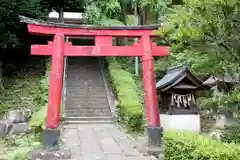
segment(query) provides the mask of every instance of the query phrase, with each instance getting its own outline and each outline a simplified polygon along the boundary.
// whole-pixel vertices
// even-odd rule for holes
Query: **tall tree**
[[[170,66],[178,64],[187,61],[195,72],[209,74],[217,76],[219,78],[223,78],[226,74],[239,84],[240,79],[240,63],[239,65],[240,57],[240,22],[239,18],[240,14],[240,1],[236,0],[206,0],[202,1],[196,0],[184,0],[184,4],[180,6],[171,7],[171,14],[167,14],[164,18],[165,26],[159,30],[159,34],[163,36],[167,44],[172,46],[172,51],[171,56],[167,58],[159,59],[156,68],[165,70]],[[203,98],[201,102],[203,108],[214,109],[218,111],[221,110],[221,111],[225,110],[225,113],[232,113],[232,115],[239,115],[240,89],[237,85],[233,88],[229,88],[230,92],[227,94],[221,94],[217,96],[208,96]]]

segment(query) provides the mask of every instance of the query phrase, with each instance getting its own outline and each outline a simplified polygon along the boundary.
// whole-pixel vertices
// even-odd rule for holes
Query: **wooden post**
[[[56,34],[54,37],[53,48],[50,77],[49,91],[48,100],[48,107],[46,124],[46,128],[44,136],[44,143],[45,147],[52,148],[58,147],[59,143],[59,140],[60,130],[58,129],[60,121],[60,114],[62,87],[63,70],[64,64],[64,35],[62,34]]]
[[[154,154],[151,152],[157,152],[158,155],[159,153],[156,149],[157,146],[161,151],[161,145],[162,139],[161,141],[162,135],[162,129],[160,125],[159,109],[158,107],[156,91],[156,85],[154,71],[154,60],[151,52],[152,52],[152,44],[150,36],[146,35],[141,37],[141,41],[140,42],[142,49],[143,54],[142,58],[143,74],[145,101],[146,108],[148,120],[148,152],[150,154]],[[154,151],[149,150],[149,149],[153,148],[154,146]]]

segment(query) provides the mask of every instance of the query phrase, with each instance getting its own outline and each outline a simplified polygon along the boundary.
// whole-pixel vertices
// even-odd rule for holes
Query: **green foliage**
[[[120,1],[116,0],[108,0],[104,1],[89,1],[86,6],[85,9],[85,19],[88,24],[108,25],[117,25],[121,24],[122,25],[122,16],[126,16],[124,15],[126,14],[122,13],[122,7]],[[108,21],[110,22],[107,22]]]
[[[235,81],[239,81],[236,75],[240,73],[240,67],[239,63],[240,57],[240,50],[239,46],[240,42],[239,38],[240,36],[239,29],[240,1],[234,0],[221,0],[211,1],[185,0],[182,5],[169,8],[170,12],[161,17],[164,21],[164,26],[158,30],[158,33],[164,40],[160,42],[171,46],[171,56],[166,58],[158,58],[156,62],[155,69],[158,72],[162,73],[172,66],[188,62],[192,70],[197,73],[201,73],[207,75],[214,75],[217,77],[223,77],[227,72]],[[217,112],[221,111],[230,112],[235,117],[239,116],[239,96],[240,92],[239,88],[230,90],[230,92],[221,96],[215,96],[212,94],[208,94],[208,96],[201,95],[200,103],[202,109]]]
[[[25,43],[29,41],[25,38],[28,36],[27,31],[24,25],[25,24],[20,23],[18,18],[19,14],[30,16],[34,18],[38,18],[46,15],[46,11],[47,11],[44,5],[42,5],[42,0],[32,0],[28,1],[20,0],[2,0],[0,4],[0,22],[1,20],[0,27],[0,48],[8,48],[15,47],[21,45],[25,45],[27,44]]]
[[[239,120],[235,122],[234,123],[227,126],[225,128],[222,133],[221,138],[222,141],[228,143],[236,143],[240,144],[240,124],[239,126],[240,122],[239,124],[240,121]]]
[[[240,147],[239,145],[229,144],[222,143],[211,139],[209,139],[199,135],[191,133],[167,133],[164,135],[165,153],[165,159],[168,160],[239,160],[240,158]]]
[[[5,83],[5,88],[4,90],[0,90],[0,115],[4,115],[8,110],[12,109],[16,109],[29,108],[32,110],[37,109],[35,108],[39,105],[38,104],[36,100],[38,100],[39,92],[39,88],[38,81],[39,83],[39,78],[35,78],[28,76],[28,73],[19,73],[19,74],[13,77],[8,77],[10,78],[5,77],[4,79]]]
[[[8,154],[8,159],[11,160],[26,160],[28,152],[33,149],[36,148],[40,147],[42,139],[42,135],[43,131],[45,128],[45,123],[47,114],[48,90],[49,85],[50,67],[50,59],[47,59],[46,64],[46,69],[45,74],[41,77],[43,78],[37,82],[40,82],[39,91],[39,95],[38,93],[39,98],[38,103],[39,108],[33,114],[30,120],[30,126],[34,133],[34,134],[23,135],[17,136],[9,136],[7,142],[11,149],[10,150]]]
[[[8,160],[27,160],[27,153],[33,149],[30,147],[20,147],[18,148],[8,155]]]
[[[1,89],[0,92],[0,116],[2,116],[9,110],[20,110],[25,108],[30,109],[31,109],[32,112],[36,111],[39,105],[40,101],[41,101],[39,96],[40,94],[40,88],[39,84],[41,75],[43,71],[41,62],[38,62],[41,64],[37,65],[35,64],[33,65],[31,64],[25,67],[21,70],[17,72],[15,72],[10,75],[3,77],[4,85],[5,89]],[[36,62],[35,58],[28,60],[30,61],[34,61]]]
[[[239,71],[239,67],[240,67],[238,63],[240,55],[239,54],[239,45],[238,18],[240,5],[239,1],[235,1],[232,3],[226,3],[229,1],[205,1],[189,0],[185,0],[183,5],[176,7],[171,9],[172,13],[168,14],[164,17],[165,22],[165,26],[159,30],[159,34],[165,37],[165,41],[167,41],[170,45],[172,44],[172,51],[176,60],[188,60],[192,66],[201,64],[201,68],[206,72],[211,73],[219,73],[228,72],[233,73]],[[171,40],[175,40],[175,43],[173,45]],[[178,27],[176,30],[176,24]]]
[[[140,98],[137,92],[137,87],[133,78],[132,74],[124,70],[118,62],[115,57],[110,57],[112,58],[107,58],[108,62],[109,76],[112,82],[112,84],[116,92],[119,103],[117,107],[118,107],[118,113],[120,122],[121,122],[126,125],[128,130],[131,131],[142,131],[144,113],[142,109],[142,105],[140,102]]]
[[[207,110],[211,110],[215,112],[219,112],[227,114],[232,117],[237,118],[239,118],[239,114],[240,90],[239,88],[233,88],[229,93],[216,96],[207,97],[203,97],[200,99],[201,101],[200,107],[203,109]]]
[[[27,156],[29,151],[34,150],[32,149],[37,148],[41,146],[40,140],[39,136],[33,135],[29,134],[31,135],[23,135],[17,136],[11,135],[13,136],[8,137],[8,145],[12,146],[8,153],[7,158],[9,160],[27,160]]]
[[[46,112],[47,114],[47,106],[45,103],[45,105],[41,107],[39,111],[35,112],[32,116],[31,120],[30,121],[30,125],[31,129],[33,129],[35,133],[35,134],[42,133],[45,128],[46,116],[47,116]]]
[[[41,101],[41,102],[39,110],[33,114],[31,119],[30,121],[30,125],[33,130],[34,130],[35,134],[37,134],[42,133],[45,127],[45,123],[47,114],[47,110],[48,94],[49,83],[50,75],[50,63],[51,65],[50,59],[47,59],[46,64],[46,69],[45,74],[42,78],[40,83],[40,87],[41,95],[40,93]]]
[[[48,91],[49,87],[50,75],[50,71],[51,63],[50,59],[47,59],[46,62],[46,68],[45,73],[40,82],[40,88],[41,94],[42,104],[46,104],[48,101]]]

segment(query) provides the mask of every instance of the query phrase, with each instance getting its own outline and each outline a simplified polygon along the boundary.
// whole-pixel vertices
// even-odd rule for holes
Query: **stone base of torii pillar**
[[[141,153],[146,156],[152,156],[156,157],[156,159],[160,160],[164,160],[164,149],[163,136],[163,132],[162,127],[158,127],[160,128],[148,128],[148,135],[142,138],[137,140],[137,144],[133,147],[135,148]]]
[[[54,129],[45,129],[44,134],[43,144],[43,148],[33,150],[29,152],[28,156],[28,160],[57,160],[70,159],[71,157],[71,153],[70,149],[60,148],[60,129],[58,128]],[[49,146],[53,146],[54,147],[49,147]]]

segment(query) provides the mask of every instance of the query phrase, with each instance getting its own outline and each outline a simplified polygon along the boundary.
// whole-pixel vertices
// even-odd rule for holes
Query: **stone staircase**
[[[66,119],[66,123],[112,123],[112,117],[109,105],[107,98],[106,89],[105,87],[100,65],[97,57],[68,57],[68,64],[66,72],[67,77],[66,78],[66,98],[65,107]]]

